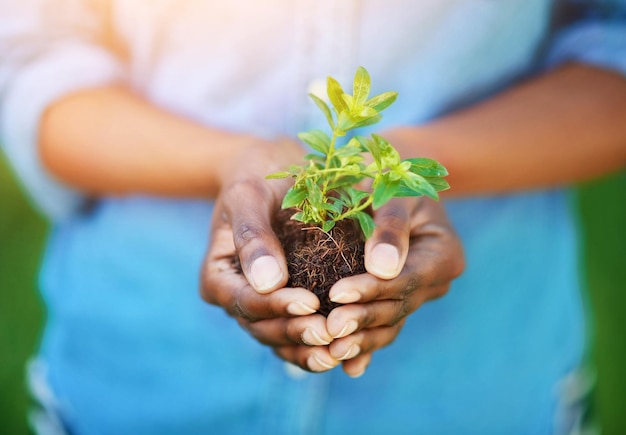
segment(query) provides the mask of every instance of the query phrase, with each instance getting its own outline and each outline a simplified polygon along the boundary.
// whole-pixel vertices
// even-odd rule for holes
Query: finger
[[[389,279],[397,277],[402,269],[408,253],[410,232],[410,218],[415,199],[401,198],[394,198],[375,212],[374,217],[376,225],[373,235],[365,244],[365,266],[368,273],[383,279]]]
[[[425,302],[426,298],[421,292],[417,292],[404,299],[400,300],[392,300],[392,299],[377,301],[365,304],[348,304],[335,308],[328,316],[326,323],[329,334],[336,339],[348,336],[358,331],[368,328],[372,328],[384,326],[393,326],[399,323],[416,310]]]
[[[313,315],[309,316],[288,319],[284,318],[267,319],[255,322],[251,322],[240,319],[239,321],[240,325],[250,332],[252,336],[262,343],[273,347],[297,344],[311,346],[322,346],[330,344],[333,339],[328,332],[326,328],[326,319],[321,315]]]
[[[274,348],[274,352],[283,359],[294,364],[307,371],[318,372],[324,372],[332,369],[341,363],[330,355],[326,346],[313,346],[315,347],[294,345],[292,346],[283,346]]]
[[[319,308],[319,300],[311,291],[301,288],[283,288],[266,295],[260,294],[253,289],[241,274],[231,272],[216,275],[203,287],[202,294],[204,299],[211,304],[223,307],[231,316],[240,317],[250,321],[279,317],[307,316],[316,312]],[[218,277],[220,282],[215,282]]]
[[[420,288],[426,290],[425,298],[435,298],[445,294],[446,285],[460,274],[463,269],[463,258],[462,249],[459,241],[452,233],[431,227],[430,232],[425,232],[412,239],[403,270],[397,278],[390,280],[384,280],[370,274],[362,274],[342,279],[333,285],[329,293],[330,300],[337,303],[344,304],[386,299],[398,299],[403,298]]]
[[[332,357],[341,361],[345,361],[356,357],[363,354],[372,353],[392,343],[398,335],[404,323],[404,320],[395,325],[374,328],[370,328],[362,330],[343,338],[337,339],[329,345],[329,352]]]
[[[287,265],[282,247],[271,226],[271,218],[279,206],[274,192],[264,179],[251,178],[232,183],[222,194],[222,201],[225,213],[217,218],[231,222],[234,244],[239,256],[242,271],[254,289],[260,293],[268,293],[285,285],[288,279]]]
[[[371,361],[372,357],[371,353],[360,354],[356,357],[342,362],[342,365],[344,372],[353,378],[358,378],[364,374]]]

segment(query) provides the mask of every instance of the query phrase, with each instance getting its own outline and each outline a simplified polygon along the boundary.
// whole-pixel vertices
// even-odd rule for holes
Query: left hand
[[[230,180],[226,181],[216,204],[212,232],[212,244],[203,268],[202,295],[209,303],[221,306],[261,343],[271,346],[280,357],[306,370],[319,372],[329,370],[342,363],[347,374],[355,377],[363,374],[375,350],[391,343],[399,332],[407,315],[413,312],[423,303],[446,293],[450,283],[463,270],[463,256],[460,242],[447,219],[442,206],[428,199],[402,198],[393,200],[378,210],[374,216],[377,226],[372,238],[366,243],[365,260],[368,273],[340,280],[331,290],[331,298],[346,305],[334,309],[327,318],[313,312],[319,308],[319,301],[313,293],[305,289],[283,288],[287,281],[287,269],[283,251],[272,229],[271,219],[289,185],[278,180],[269,183],[263,178],[266,174],[285,167],[285,148],[264,145],[251,149],[233,171]],[[239,256],[243,275],[237,271],[231,260],[235,255]]]
[[[408,315],[414,312],[424,303],[446,294],[453,279],[460,275],[464,267],[463,253],[460,241],[449,223],[442,205],[427,198],[395,198],[375,213],[376,230],[365,246],[365,262],[368,273],[342,279],[333,286],[330,292],[331,300],[345,304],[332,310],[327,319],[327,329],[333,339],[328,349],[332,357],[343,362],[344,371],[352,376],[358,376],[364,372],[371,359],[373,352],[392,343],[399,333]]]

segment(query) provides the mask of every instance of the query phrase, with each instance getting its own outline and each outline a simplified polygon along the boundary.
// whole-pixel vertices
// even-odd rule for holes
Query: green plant
[[[302,166],[293,165],[287,171],[271,174],[267,178],[272,179],[292,177],[296,180],[283,199],[282,209],[296,208],[297,212],[291,218],[321,227],[327,233],[342,219],[353,219],[357,221],[366,238],[370,237],[374,229],[374,222],[368,211],[370,207],[375,210],[394,197],[425,195],[437,200],[439,191],[449,188],[448,184],[443,178],[449,173],[439,162],[426,158],[413,158],[402,160],[397,150],[379,134],[372,134],[368,137],[356,136],[350,138],[344,146],[339,146],[338,139],[344,138],[349,131],[377,123],[381,118],[381,113],[397,99],[397,92],[385,92],[368,99],[370,92],[370,76],[365,68],[359,66],[354,77],[352,95],[345,93],[340,84],[332,77],[327,78],[327,95],[333,109],[323,100],[311,93],[310,96],[326,117],[332,134],[316,129],[301,133],[297,136],[315,151],[305,156],[306,163]],[[365,180],[371,180],[371,189],[362,190]]]

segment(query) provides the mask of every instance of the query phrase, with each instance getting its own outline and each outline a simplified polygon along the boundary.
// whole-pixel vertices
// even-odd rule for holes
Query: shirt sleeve
[[[577,17],[557,30],[548,50],[547,61],[547,67],[553,67],[568,61],[576,61],[611,70],[626,76],[626,0],[611,0],[593,1],[569,0],[561,11],[566,15],[569,9],[570,18]]]
[[[38,130],[42,114],[51,103],[63,96],[84,89],[122,81],[124,73],[121,61],[102,44],[102,19],[97,9],[82,0],[0,0],[0,141],[8,158],[25,188],[38,208],[52,220],[66,219],[74,214],[80,207],[85,199],[81,193],[62,183],[44,168],[40,160],[38,150]]]

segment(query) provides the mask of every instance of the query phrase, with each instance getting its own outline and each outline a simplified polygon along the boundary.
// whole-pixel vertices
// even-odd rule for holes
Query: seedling
[[[330,133],[317,129],[299,133],[298,137],[315,151],[305,156],[306,163],[301,166],[293,165],[287,171],[271,174],[266,178],[273,179],[293,177],[296,181],[283,198],[282,209],[295,209],[292,219],[319,227],[328,234],[339,221],[346,219],[356,220],[366,238],[371,238],[375,225],[368,209],[376,210],[394,197],[425,196],[438,200],[438,192],[450,188],[444,178],[448,173],[444,166],[434,160],[421,157],[402,160],[397,150],[383,137],[374,133],[367,137],[357,135],[348,139],[348,133],[359,128],[372,125],[382,120],[381,112],[389,107],[397,98],[397,92],[389,91],[369,98],[371,85],[369,72],[364,67],[358,67],[353,82],[353,95],[347,94],[333,77],[327,77],[327,95],[330,105],[314,94],[309,94],[328,122]]]

